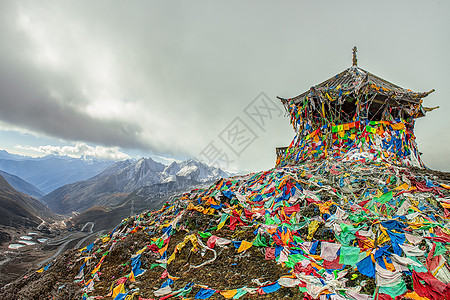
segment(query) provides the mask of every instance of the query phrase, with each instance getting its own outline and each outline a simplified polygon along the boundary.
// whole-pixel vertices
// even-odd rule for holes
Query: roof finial
[[[354,46],[352,50],[353,52],[353,66],[357,66],[357,53],[356,55],[357,51],[358,51],[356,46]]]

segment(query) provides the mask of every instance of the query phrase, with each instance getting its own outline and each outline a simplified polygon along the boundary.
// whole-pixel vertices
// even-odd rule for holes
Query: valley
[[[70,182],[48,192],[51,186],[57,186],[69,171],[61,169],[65,166],[73,173],[79,169],[79,174],[88,174],[93,170],[91,165],[75,160],[55,157],[37,160],[3,154],[0,157],[0,275],[0,284],[4,285],[21,277],[30,270],[38,270],[50,265],[54,260],[67,250],[84,248],[118,225],[129,216],[149,210],[157,210],[176,195],[188,192],[195,187],[204,187],[229,174],[219,169],[194,160],[175,162],[165,165],[150,158],[120,161],[113,164],[104,162],[104,169],[98,169],[98,174],[86,179]],[[27,175],[33,177],[40,188],[17,175]],[[37,173],[33,168],[37,165],[42,173],[40,181],[36,181]],[[1,169],[2,166],[7,166],[9,173]],[[53,172],[61,167],[59,175]],[[41,185],[45,180],[49,186]],[[54,167],[62,162],[64,166]],[[52,173],[49,178],[45,171]],[[52,175],[59,180],[51,179]]]

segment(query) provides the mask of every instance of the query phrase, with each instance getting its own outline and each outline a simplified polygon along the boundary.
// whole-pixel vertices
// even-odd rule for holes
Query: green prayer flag
[[[215,226],[210,228],[206,230],[204,231],[206,232],[213,231],[217,229],[217,226]]]
[[[209,238],[212,234],[209,232],[205,232],[199,231],[198,234],[203,238]]]
[[[266,247],[268,246],[265,238],[258,233],[254,241],[253,242],[253,246],[262,247]]]
[[[422,273],[420,272],[427,273],[428,271],[428,270],[416,257],[412,256],[410,256],[406,255],[406,257],[414,261],[422,266],[409,265],[408,267],[411,269],[412,269],[417,272]]]
[[[443,254],[447,252],[447,248],[444,246],[443,246],[441,242],[434,242],[436,245],[435,251],[433,257]]]
[[[183,296],[183,297],[190,293],[192,291],[192,287],[190,287],[186,290],[184,290],[184,288],[179,290],[180,292],[180,294],[176,296]]]
[[[244,288],[246,287],[237,289],[237,293],[233,296],[233,299],[239,299],[239,298],[247,293],[247,290]]]
[[[300,236],[294,235],[293,236],[294,241],[298,244],[303,243],[304,241]]]
[[[393,191],[391,191],[389,192],[384,194],[379,197],[375,197],[373,198],[375,201],[380,203],[383,204],[391,200],[392,200],[393,196]]]
[[[283,207],[285,206],[284,201],[280,201],[278,202],[273,206],[272,210],[274,211],[279,207]]]
[[[272,217],[268,216],[266,216],[265,221],[266,221],[265,224],[267,225],[271,225],[276,224]]]
[[[351,225],[349,225],[342,223],[340,223],[340,226],[342,230],[341,234],[338,236],[337,237],[337,238],[343,246],[344,245],[349,245],[351,241],[355,239],[357,237],[353,234],[358,230]]]
[[[151,264],[150,269],[152,269],[159,266],[160,267],[161,267],[165,269],[166,269],[166,264],[160,263],[161,264],[153,263],[155,264]]]
[[[407,290],[405,282],[402,279],[399,283],[393,286],[380,286],[379,289],[379,293],[387,294],[391,296],[394,299],[398,296],[403,294],[407,292]]]
[[[304,293],[309,291],[308,290],[306,287],[300,287],[299,285],[299,291]]]
[[[221,219],[219,223],[219,226],[224,226],[225,223],[229,216],[229,214],[225,213],[223,213],[221,217]]]
[[[164,240],[161,238],[159,238],[155,243],[160,250],[164,245]]]
[[[304,256],[300,254],[291,254],[293,255],[289,255],[288,259],[285,263],[288,268],[293,268],[298,262],[302,260],[306,260],[307,258]]]
[[[340,249],[340,256],[339,263],[352,266],[356,265],[357,262],[359,257],[360,249],[359,247],[346,246],[342,245]]]

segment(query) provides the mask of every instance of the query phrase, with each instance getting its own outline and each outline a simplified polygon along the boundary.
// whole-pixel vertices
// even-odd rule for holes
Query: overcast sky
[[[207,161],[225,155],[231,163],[229,168],[256,171],[273,167],[275,160],[275,147],[289,145],[294,133],[275,96],[293,97],[351,66],[351,48],[358,46],[358,66],[400,86],[417,91],[437,90],[423,101],[426,106],[441,106],[416,123],[416,135],[423,160],[432,168],[450,171],[450,110],[449,97],[450,5],[447,1],[291,1],[174,1],[0,1],[0,148],[16,153],[39,155],[47,153],[69,153],[121,159],[128,157],[159,155],[181,159],[196,157]],[[251,111],[262,104],[269,108],[263,123]],[[238,128],[245,128],[248,134],[241,140],[233,139],[229,132]]]

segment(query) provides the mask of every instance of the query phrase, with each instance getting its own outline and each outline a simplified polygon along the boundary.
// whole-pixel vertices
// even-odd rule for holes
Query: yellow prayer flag
[[[91,273],[93,274],[97,273],[101,266],[101,263],[99,263]]]
[[[229,217],[228,215],[222,222],[218,224],[217,231],[221,229],[225,224]]]
[[[237,293],[237,292],[236,288],[235,290],[230,290],[220,291],[220,294],[227,299],[234,297]]]
[[[396,190],[407,190],[409,187],[407,183],[403,183],[403,184],[393,189]]]
[[[378,238],[377,241],[377,245],[381,245],[385,243],[386,242],[390,241],[390,238],[386,231],[386,229],[382,226],[380,226],[380,229],[382,233]]]
[[[126,293],[126,291],[123,283],[117,286],[113,289],[113,293],[112,297],[113,299],[120,293]]]
[[[402,123],[393,123],[395,124],[391,124],[392,129],[395,130],[401,130],[405,128],[405,125]]]
[[[93,281],[93,278],[90,279],[84,283],[86,287],[87,286]]]
[[[440,185],[445,188],[449,190],[450,190],[450,185],[448,185],[441,183]]]
[[[134,273],[135,272],[131,271],[128,278],[131,282],[135,282],[135,278]]]
[[[407,293],[403,296],[406,298],[408,298],[416,300],[431,300],[430,298],[426,297],[422,297],[418,295],[415,291]]]
[[[423,226],[425,224],[421,223],[413,222],[409,222],[407,223],[411,229],[417,229]]]
[[[176,253],[175,251],[174,251],[167,261],[167,264],[170,264],[172,260],[173,261],[175,259]]]
[[[169,243],[166,243],[166,245],[160,249],[158,251],[161,256],[162,256],[167,249],[169,245]]]
[[[324,259],[318,255],[314,255],[310,254],[308,256],[316,260],[316,261],[320,261]]]
[[[242,241],[240,246],[237,252],[240,253],[250,248],[253,244],[252,242],[248,242],[244,240],[245,241]]]
[[[171,276],[171,275],[167,273],[168,278],[172,279],[173,280],[177,280],[181,278],[179,277]]]
[[[317,230],[319,226],[319,222],[317,220],[313,220],[308,226],[308,233],[307,240],[311,240],[314,234]]]
[[[135,253],[138,255],[143,253],[147,248],[147,246],[144,246],[142,249]]]

